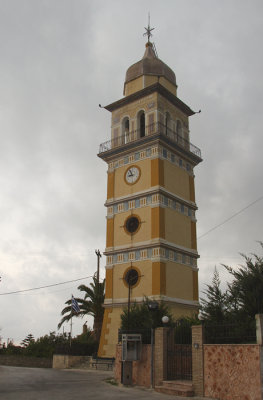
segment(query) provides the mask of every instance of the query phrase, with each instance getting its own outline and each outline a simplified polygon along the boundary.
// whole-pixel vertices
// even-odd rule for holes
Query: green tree
[[[84,298],[75,298],[78,302],[80,309],[80,313],[72,312],[71,305],[71,299],[66,301],[67,306],[62,310],[61,314],[63,317],[59,323],[57,328],[60,328],[64,322],[70,321],[71,317],[79,317],[83,318],[83,316],[90,315],[94,318],[94,323],[93,328],[96,340],[99,341],[102,326],[104,310],[103,306],[105,293],[105,279],[103,282],[99,282],[95,275],[93,278],[93,282],[91,282],[90,287],[85,285],[80,285],[77,289],[84,293]]]
[[[121,329],[126,330],[130,329],[134,330],[138,329],[145,330],[158,327],[163,326],[162,319],[163,316],[168,316],[169,320],[168,324],[165,326],[172,326],[174,322],[172,315],[167,305],[162,302],[158,303],[158,309],[151,311],[148,305],[152,302],[146,297],[143,302],[144,303],[139,304],[135,303],[131,305],[129,313],[127,307],[123,309],[123,313],[121,315]]]
[[[34,337],[31,333],[29,334],[28,334],[26,338],[21,342],[21,346],[23,346],[25,348],[29,346],[29,344],[35,341]]]
[[[212,280],[212,284],[206,285],[207,289],[203,292],[206,296],[206,298],[200,298],[201,308],[201,313],[204,320],[218,323],[222,322],[227,319],[228,314],[229,300],[227,292],[221,292],[219,274],[215,266],[214,274]]]
[[[238,319],[242,319],[246,318],[254,320],[255,314],[263,313],[263,257],[254,254],[250,257],[243,254],[242,255],[245,261],[245,265],[242,265],[237,269],[224,265],[227,270],[233,277],[233,281],[227,285],[229,294],[228,298],[231,306],[231,313]],[[263,248],[263,243],[260,242],[261,247]]]

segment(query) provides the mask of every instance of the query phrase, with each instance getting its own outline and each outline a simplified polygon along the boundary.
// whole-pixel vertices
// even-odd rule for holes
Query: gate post
[[[168,331],[172,328],[168,328],[160,327],[155,329],[155,336],[154,359],[154,386],[158,386],[162,385],[163,380],[167,380],[167,337]]]
[[[204,396],[204,351],[203,347],[204,339],[204,325],[197,325],[192,327],[192,378],[195,396]]]

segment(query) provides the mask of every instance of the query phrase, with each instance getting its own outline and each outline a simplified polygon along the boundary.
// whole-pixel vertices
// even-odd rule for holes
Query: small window
[[[183,163],[182,159],[179,159],[179,166],[182,167],[183,165]]]
[[[167,150],[165,149],[163,149],[163,156],[166,160],[167,158]]]
[[[184,206],[185,205],[181,204],[181,213],[184,213]]]
[[[140,206],[140,199],[135,199],[135,208],[139,208]]]
[[[165,206],[168,206],[168,199],[165,195],[163,198],[163,202]]]
[[[174,261],[177,261],[177,254],[178,253],[174,252]]]
[[[151,204],[152,202],[152,197],[153,196],[149,195],[147,197],[147,204]]]
[[[131,216],[126,219],[124,227],[127,233],[134,234],[138,231],[140,227],[140,223],[139,219],[135,216]]]
[[[125,203],[124,201],[124,211],[127,211],[129,209],[129,205],[127,200]]]
[[[132,268],[126,272],[126,273],[124,278],[126,283],[130,286],[134,286],[138,282],[139,276],[138,271]]]
[[[129,157],[127,156],[125,157],[124,158],[124,164],[128,164],[129,160]]]
[[[135,253],[135,260],[139,260],[140,258],[140,250],[136,250]]]
[[[134,156],[135,161],[138,161],[140,158],[140,153],[138,152],[136,152]]]
[[[171,154],[171,160],[174,164],[175,160],[175,155],[173,154]]]
[[[151,148],[147,148],[149,149],[146,149],[146,155],[147,157],[151,156]]]

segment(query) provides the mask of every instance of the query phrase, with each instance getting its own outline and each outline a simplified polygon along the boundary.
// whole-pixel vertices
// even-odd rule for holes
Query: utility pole
[[[97,278],[99,284],[100,270],[100,259],[102,256],[99,249],[97,250],[95,250],[95,254],[97,255]]]

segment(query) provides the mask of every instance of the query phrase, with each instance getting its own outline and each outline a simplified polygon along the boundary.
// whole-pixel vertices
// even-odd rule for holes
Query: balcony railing
[[[112,139],[100,144],[99,154],[124,146],[129,143],[142,140],[147,137],[154,135],[160,135],[165,137],[169,139],[180,147],[192,153],[201,159],[201,150],[185,139],[176,132],[175,132],[161,123],[159,122],[147,126],[143,129],[127,132],[121,136]]]

